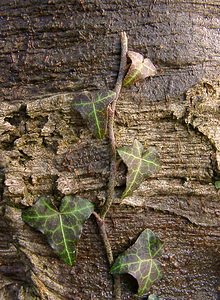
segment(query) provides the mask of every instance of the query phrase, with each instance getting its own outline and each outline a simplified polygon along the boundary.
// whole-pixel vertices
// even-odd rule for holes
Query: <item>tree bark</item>
[[[114,89],[120,62],[120,31],[127,32],[129,50],[139,52],[151,59],[158,69],[157,76],[123,90],[117,104],[116,127],[116,146],[130,145],[136,137],[146,146],[155,146],[160,153],[161,167],[159,173],[144,182],[132,196],[122,202],[118,197],[106,219],[109,237],[115,257],[131,245],[140,232],[147,227],[153,230],[165,243],[164,253],[161,259],[164,271],[163,279],[152,287],[152,292],[167,300],[211,300],[220,298],[220,190],[215,188],[214,182],[220,179],[220,41],[219,36],[220,2],[216,0],[192,0],[114,1],[85,0],[73,1],[45,0],[39,1],[29,0],[21,1],[1,0],[0,17],[1,39],[0,56],[1,60],[0,79],[1,89],[0,134],[0,182],[1,208],[0,231],[0,299],[43,299],[106,300],[112,298],[112,282],[103,246],[93,216],[86,224],[79,244],[77,264],[71,268],[60,261],[47,243],[43,235],[26,225],[21,219],[21,209],[32,205],[40,195],[53,195],[56,199],[66,194],[76,193],[93,201],[98,208],[105,199],[109,173],[109,153],[108,140],[98,141],[92,137],[86,125],[72,106],[76,94],[84,90]],[[135,285],[131,279],[122,277],[122,300],[134,299]],[[125,186],[125,168],[121,163],[118,168],[116,195],[120,195]]]

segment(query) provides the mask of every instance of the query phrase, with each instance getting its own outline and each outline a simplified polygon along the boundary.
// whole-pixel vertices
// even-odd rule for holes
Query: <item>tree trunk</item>
[[[120,31],[127,32],[129,50],[139,52],[153,61],[158,71],[156,76],[123,90],[117,104],[116,131],[117,146],[130,145],[136,137],[146,146],[155,146],[160,153],[161,167],[160,172],[143,183],[138,190],[121,205],[118,197],[107,217],[107,228],[115,257],[129,246],[143,229],[150,228],[165,242],[165,248],[161,261],[163,265],[163,279],[152,287],[152,292],[167,300],[208,300],[219,299],[220,259],[220,192],[213,184],[220,179],[220,68],[219,60],[220,46],[219,26],[220,22],[220,2],[216,0],[174,0],[130,1],[114,0],[65,0],[19,1],[1,0],[0,16],[1,36],[1,54],[0,170],[1,217],[0,224],[0,299],[68,299],[81,300],[98,299],[112,299],[112,283],[103,245],[93,216],[86,224],[79,244],[77,264],[72,268],[63,264],[54,253],[42,234],[29,227],[21,219],[21,209],[33,205],[39,195],[50,195],[57,197],[66,194],[76,193],[89,199],[99,206],[105,198],[109,172],[109,153],[108,140],[98,141],[92,137],[86,125],[71,105],[76,94],[84,90],[114,89],[120,61]],[[135,299],[135,286],[130,278],[122,278],[122,299]],[[125,168],[119,164],[116,193],[120,194],[125,185]]]

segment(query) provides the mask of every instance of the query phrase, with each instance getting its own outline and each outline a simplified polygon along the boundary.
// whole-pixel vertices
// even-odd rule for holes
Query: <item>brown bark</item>
[[[59,261],[42,235],[23,223],[20,216],[22,208],[32,205],[39,195],[49,194],[55,197],[71,193],[78,193],[99,205],[105,197],[109,173],[109,150],[107,140],[99,142],[92,137],[83,121],[71,105],[76,93],[83,90],[96,90],[102,88],[114,89],[120,60],[120,31],[127,31],[129,50],[138,51],[159,67],[157,76],[122,91],[117,105],[116,128],[117,146],[130,144],[135,137],[147,146],[155,146],[159,151],[162,164],[160,172],[142,184],[135,194],[120,205],[117,198],[107,218],[108,231],[115,256],[125,250],[143,229],[147,227],[155,231],[165,243],[165,251],[161,260],[164,267],[164,278],[151,289],[163,299],[200,300],[214,300],[219,298],[220,256],[220,192],[212,185],[220,176],[220,79],[219,54],[220,50],[219,33],[220,12],[219,1],[176,1],[94,1],[34,1],[2,1],[0,10],[1,40],[0,54],[1,60],[0,80],[1,84],[0,139],[0,183],[1,205],[0,234],[0,299],[84,299],[111,299],[112,283],[102,243],[93,217],[86,224],[79,246],[78,261],[75,267],[71,268]],[[134,287],[122,280],[122,299],[134,299]],[[117,195],[123,190],[125,182],[125,169],[120,163],[117,181]]]

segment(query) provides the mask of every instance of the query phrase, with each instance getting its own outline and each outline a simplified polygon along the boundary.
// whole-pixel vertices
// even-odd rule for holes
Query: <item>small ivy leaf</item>
[[[159,297],[158,296],[154,294],[151,294],[148,296],[148,300],[159,300]]]
[[[100,139],[104,137],[107,125],[107,109],[108,105],[112,102],[115,96],[115,92],[108,90],[102,90],[104,91],[93,92],[93,93],[86,91],[82,93],[75,97],[73,105],[76,110],[81,114],[82,118],[86,120],[88,126],[94,134],[94,135]]]
[[[77,241],[79,240],[84,222],[89,218],[94,209],[93,204],[87,200],[77,197],[69,196],[65,196],[62,200],[59,210],[54,206],[51,200],[47,197],[41,197],[32,207],[27,209],[22,212],[22,219],[31,226],[45,234],[51,247],[53,248],[56,253],[66,264],[71,265],[75,264],[76,257],[76,253]]]
[[[125,87],[129,86],[137,81],[145,79],[147,77],[154,76],[156,73],[156,68],[153,64],[150,59],[146,58],[144,60],[144,57],[139,53],[131,51],[128,51],[127,56],[131,61],[131,64],[129,69],[124,79],[123,86]]]
[[[216,189],[220,189],[220,181],[215,181],[215,187]]]
[[[135,139],[132,146],[127,146],[120,148],[117,150],[120,156],[128,168],[128,172],[126,180],[126,188],[122,196],[124,198],[132,194],[134,190],[136,190],[145,179],[154,173],[159,169],[159,156],[157,152],[154,148],[150,148],[145,152],[143,153],[144,149],[142,145],[139,141]]]
[[[110,274],[123,274],[127,273],[133,276],[137,280],[139,288],[138,289],[138,295],[141,296],[145,295],[151,286],[154,282],[162,277],[161,273],[161,269],[159,261],[154,258],[161,255],[163,244],[157,236],[149,229],[145,229],[140,235],[134,244],[116,259],[113,265],[110,270]]]

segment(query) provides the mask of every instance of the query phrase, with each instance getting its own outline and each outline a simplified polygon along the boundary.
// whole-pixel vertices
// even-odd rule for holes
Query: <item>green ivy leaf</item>
[[[220,189],[220,181],[215,181],[215,187],[216,189]]]
[[[48,197],[41,197],[32,207],[27,209],[22,212],[22,219],[31,226],[45,234],[47,238],[49,243],[54,250],[58,255],[66,264],[71,265],[75,264],[77,241],[79,240],[84,222],[89,218],[94,209],[93,204],[87,200],[77,197],[70,196],[66,196],[62,199],[59,211]]]
[[[133,276],[137,281],[139,286],[138,291],[138,295],[141,296],[145,295],[151,286],[154,282],[162,277],[161,273],[161,269],[159,261],[155,258],[161,255],[163,244],[157,236],[150,230],[146,228],[140,235],[134,244],[129,248],[121,255],[116,259],[110,271],[111,274],[122,274],[127,273]]]
[[[136,82],[144,79],[147,77],[154,76],[156,73],[156,69],[150,59],[146,58],[144,60],[144,57],[139,53],[131,51],[128,51],[127,56],[131,61],[131,64],[129,69],[125,77],[123,82],[123,86],[127,87]]]
[[[158,296],[154,294],[151,294],[148,296],[148,300],[159,300],[159,297]]]
[[[93,93],[86,91],[82,93],[75,97],[73,105],[76,110],[81,114],[82,118],[86,120],[88,126],[94,134],[94,135],[100,139],[104,137],[106,131],[107,123],[107,109],[108,105],[112,102],[115,96],[115,92],[108,90],[102,90],[104,91],[93,92]]]
[[[133,191],[136,190],[145,179],[154,173],[159,169],[159,157],[157,152],[154,148],[150,148],[145,152],[143,153],[144,149],[142,145],[139,141],[135,139],[132,146],[126,146],[118,149],[118,153],[128,168],[128,172],[126,180],[126,188],[122,196],[124,198],[132,194]]]

